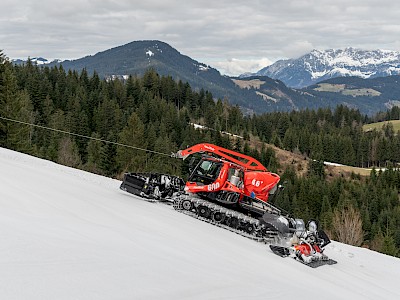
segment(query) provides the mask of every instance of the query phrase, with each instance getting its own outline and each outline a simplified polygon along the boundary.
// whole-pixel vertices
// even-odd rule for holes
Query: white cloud
[[[157,39],[168,43],[182,53],[202,62],[220,68],[223,73],[239,74],[248,66],[248,72],[257,67],[257,62],[265,58],[272,60],[299,56],[312,49],[341,48],[350,46],[369,49],[384,48],[399,51],[400,28],[398,20],[400,13],[400,6],[397,1],[382,0],[378,3],[374,0],[361,1],[357,0],[307,0],[255,1],[246,2],[235,0],[206,1],[202,0],[185,1],[177,0],[150,0],[144,1],[116,0],[44,0],[39,2],[32,0],[3,0],[0,12],[0,47],[6,55],[12,58],[35,56],[67,58],[78,58],[137,40],[152,40]]]
[[[295,41],[291,41],[288,45],[285,45],[282,49],[282,50],[285,54],[287,58],[296,58],[301,56],[308,52],[309,52],[315,48],[309,41],[299,40],[293,40]]]
[[[265,67],[273,63],[268,58],[254,59],[237,59],[234,58],[223,61],[219,61],[211,63],[211,66],[219,70],[222,74],[232,76],[237,76],[244,73],[249,72],[256,72]]]

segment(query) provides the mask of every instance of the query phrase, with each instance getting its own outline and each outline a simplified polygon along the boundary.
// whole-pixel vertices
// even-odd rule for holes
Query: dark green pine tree
[[[147,143],[147,146],[149,150],[154,150],[155,142],[156,144],[157,135],[155,125],[155,123],[151,123],[147,125],[147,130],[145,130],[145,135]]]
[[[325,172],[325,168],[324,163],[322,160],[310,159],[308,165],[308,175],[311,176],[316,176],[322,179],[324,179],[326,175]]]
[[[96,133],[93,133],[91,136],[92,139],[88,142],[87,149],[87,161],[85,167],[88,171],[96,173],[101,173],[100,168],[101,162],[101,158],[102,158],[101,154],[103,150],[102,147],[102,142],[99,140],[101,136]]]
[[[32,139],[33,133],[33,127],[27,124],[33,124],[35,119],[33,111],[33,107],[26,91],[19,91],[16,95],[14,106],[14,112],[12,115],[14,119],[26,123],[26,124],[21,124],[15,123],[9,127],[8,136],[8,140],[10,148],[14,149],[21,152],[28,153],[32,153],[33,149]]]
[[[122,112],[115,101],[105,98],[98,108],[95,109],[94,117],[96,125],[95,131],[99,133],[101,137],[105,138],[112,132],[113,134],[120,131],[123,119],[122,116]]]
[[[261,151],[261,163],[268,168],[268,170],[273,172],[277,172],[278,168],[280,168],[280,165],[278,159],[277,159],[275,150],[271,147],[265,147],[263,143],[263,145]]]
[[[144,171],[146,168],[146,152],[139,149],[147,149],[147,143],[145,139],[144,130],[145,128],[143,123],[139,117],[136,113],[132,113],[129,119],[127,124],[119,134],[119,143],[126,145],[128,147],[122,146],[117,146],[117,154],[116,158],[117,162],[121,167],[124,172],[129,171]]]
[[[138,104],[140,92],[141,89],[139,84],[139,80],[135,78],[130,75],[126,83],[126,91],[127,105],[127,109],[128,111],[135,108],[136,105]]]
[[[388,232],[387,232],[384,237],[383,239],[383,243],[381,251],[382,253],[393,256],[399,256],[399,250],[395,243],[393,236]]]
[[[16,78],[11,65],[4,61],[1,67],[2,72],[0,74],[0,116],[11,120],[0,120],[0,145],[15,150],[30,153],[32,150],[32,128],[28,125],[17,122],[23,122],[29,124],[34,122],[34,116],[31,103],[28,95],[25,91],[19,92],[18,90]]]
[[[10,101],[10,95],[14,94],[17,91],[13,91],[10,93],[9,88],[10,84],[9,71],[7,74],[6,71],[8,69],[9,63],[7,58],[0,49],[0,116],[4,117],[8,117],[9,110],[10,110],[8,102]],[[4,119],[0,119],[0,146],[6,146],[8,122]]]
[[[323,229],[331,229],[331,228],[333,213],[329,198],[327,195],[324,195],[322,199],[323,199],[322,202],[321,212],[319,220],[321,224]]]
[[[151,160],[153,164],[152,170],[154,170],[163,173],[167,173],[177,175],[179,175],[180,171],[180,165],[178,161],[161,154],[154,154]],[[165,125],[161,123],[159,132],[160,134],[155,143],[154,150],[160,153],[163,153],[167,155],[171,153],[175,153],[177,150],[177,148],[171,140],[167,133]]]
[[[103,173],[104,174],[111,177],[117,175],[119,168],[117,160],[117,147],[115,144],[109,143],[103,143],[100,153],[100,162],[99,166]],[[115,141],[116,140],[115,136],[112,135],[114,134],[110,134],[107,138],[107,140],[111,141]]]
[[[234,143],[233,150],[238,152],[242,152],[242,148],[243,140],[240,138],[236,138],[235,142]]]
[[[159,94],[160,88],[160,79],[158,74],[154,69],[150,69],[144,74],[143,79],[143,84],[144,88],[153,93],[155,96]]]

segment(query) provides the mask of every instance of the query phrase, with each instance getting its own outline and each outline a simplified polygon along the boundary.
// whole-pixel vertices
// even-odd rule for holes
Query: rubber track
[[[237,212],[218,205],[202,199],[189,197],[185,195],[175,199],[173,203],[174,209],[181,213],[192,217],[213,225],[222,228],[240,235],[255,241],[260,242],[267,244],[275,244],[277,239],[277,232],[269,231],[270,236],[260,236],[262,228],[261,229],[259,220],[248,216],[242,213]],[[189,200],[192,204],[194,209],[200,206],[204,206],[208,208],[213,211],[217,211],[223,213],[229,217],[235,217],[242,223],[246,222],[252,224],[255,226],[255,230],[252,235],[242,230],[233,228],[221,222],[216,222],[210,218],[206,218],[198,215],[194,210],[188,211],[183,208],[182,204],[185,200]]]

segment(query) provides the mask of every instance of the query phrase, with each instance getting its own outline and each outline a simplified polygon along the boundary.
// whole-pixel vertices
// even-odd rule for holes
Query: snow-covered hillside
[[[309,53],[297,59],[281,60],[258,71],[255,75],[266,76],[283,81],[288,86],[297,88],[305,87],[320,81],[341,76],[354,76],[364,78],[369,78],[396,75],[400,74],[400,52],[396,51],[382,50],[364,50],[353,48],[344,48],[346,49],[313,50]]]
[[[325,252],[339,264],[312,269],[289,258],[284,259],[275,255],[264,245],[174,211],[171,206],[150,203],[119,190],[119,181],[61,166],[54,163],[0,148],[0,299],[184,299],[292,299],[297,298],[324,299],[400,299],[400,259],[335,242],[328,246]]]

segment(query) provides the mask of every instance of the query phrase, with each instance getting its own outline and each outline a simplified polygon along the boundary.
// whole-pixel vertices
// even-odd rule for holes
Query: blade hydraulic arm
[[[178,158],[186,159],[189,155],[197,153],[212,153],[221,157],[244,168],[245,170],[262,171],[267,171],[267,169],[257,160],[249,156],[227,149],[212,144],[204,143],[202,144],[198,144],[183,150],[178,151],[174,156]]]

